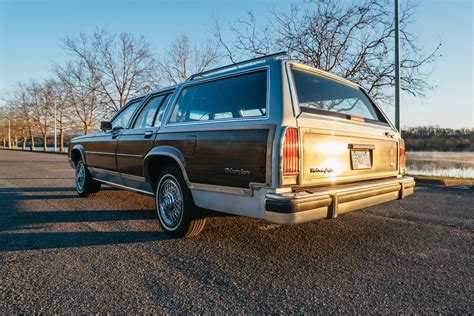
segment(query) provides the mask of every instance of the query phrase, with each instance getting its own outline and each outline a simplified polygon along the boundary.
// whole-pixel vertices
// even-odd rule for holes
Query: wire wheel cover
[[[180,187],[178,183],[174,177],[168,176],[163,180],[162,180],[159,188],[158,197],[158,205],[161,219],[162,219],[165,225],[171,228],[176,226],[180,223],[183,213],[183,196]]]
[[[84,190],[85,180],[86,174],[84,164],[80,163],[77,170],[76,175],[76,183],[77,189],[80,193],[81,192]]]

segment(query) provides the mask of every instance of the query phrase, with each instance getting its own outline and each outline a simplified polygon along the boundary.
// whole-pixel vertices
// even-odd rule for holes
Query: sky
[[[50,77],[53,62],[60,64],[69,58],[61,45],[61,39],[67,36],[75,36],[81,32],[92,33],[97,27],[104,28],[110,32],[128,32],[138,35],[143,35],[152,42],[156,51],[160,52],[167,47],[178,34],[187,33],[192,40],[197,43],[211,36],[211,28],[216,18],[226,23],[230,23],[244,17],[249,9],[263,22],[271,9],[288,10],[291,2],[280,0],[212,0],[192,1],[178,0],[172,1],[127,0],[0,0],[0,100],[15,88],[17,82]],[[429,81],[437,87],[423,98],[402,94],[401,103],[401,118],[402,126],[414,126],[435,125],[452,128],[473,127],[474,118],[473,85],[473,5],[471,0],[418,0],[418,8],[410,31],[418,37],[419,43],[428,53],[441,41],[441,57],[437,60],[435,69]],[[384,108],[393,121],[393,106]],[[293,2],[301,2],[309,0],[293,0]]]

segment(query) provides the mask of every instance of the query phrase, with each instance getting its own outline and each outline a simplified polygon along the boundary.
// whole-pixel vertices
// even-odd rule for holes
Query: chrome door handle
[[[392,138],[395,138],[396,134],[392,132],[385,132],[385,136]]]
[[[151,137],[153,133],[153,131],[146,131],[144,134],[145,137]]]

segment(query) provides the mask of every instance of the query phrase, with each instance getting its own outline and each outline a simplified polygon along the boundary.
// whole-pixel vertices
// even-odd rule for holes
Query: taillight
[[[285,134],[283,138],[282,147],[282,159],[281,163],[282,177],[282,185],[292,185],[297,184],[299,172],[299,150],[298,133],[298,129],[290,127],[285,130]]]
[[[405,143],[403,139],[400,139],[399,144],[399,161],[400,173],[404,173],[405,172],[406,160],[406,156]]]

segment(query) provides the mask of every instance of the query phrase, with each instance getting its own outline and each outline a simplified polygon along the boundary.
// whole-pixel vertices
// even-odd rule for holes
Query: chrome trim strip
[[[155,195],[151,192],[146,191],[129,187],[128,186],[116,184],[111,182],[96,178],[92,178],[95,180],[105,184],[108,185],[119,188],[137,192],[152,196]]]
[[[90,154],[103,155],[117,155],[114,153],[105,152],[89,151],[85,151],[86,154]]]
[[[152,135],[157,133],[158,129],[158,127],[150,127],[148,128],[141,128],[126,130],[122,133],[121,134],[120,136],[139,136]],[[149,131],[147,132],[153,132],[150,134],[145,134],[145,130]],[[150,130],[153,129],[153,131]],[[131,131],[129,132],[126,131]]]
[[[119,174],[124,178],[136,181],[139,181],[144,183],[146,182],[145,177],[133,175],[121,173]]]
[[[198,191],[204,191],[218,193],[226,193],[231,194],[248,196],[252,196],[252,191],[248,188],[239,188],[219,185],[215,185],[196,183],[190,183],[189,187],[193,192]]]
[[[131,154],[126,154],[118,153],[115,155],[119,156],[128,157],[133,157],[142,158],[145,156],[141,155]]]
[[[120,173],[115,171],[100,168],[92,167],[88,167],[89,171],[92,172],[98,172],[107,174],[120,177]]]
[[[94,172],[98,172],[107,174],[120,177],[127,178],[132,179],[130,180],[140,181],[145,183],[145,177],[132,175],[109,170],[98,168],[92,167],[88,167],[89,171]]]

